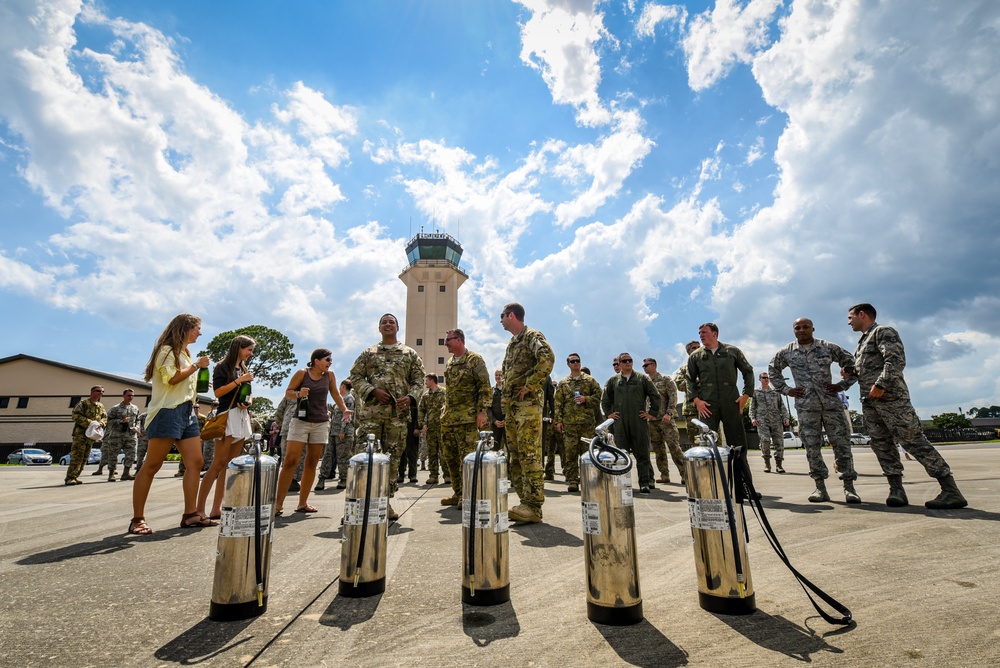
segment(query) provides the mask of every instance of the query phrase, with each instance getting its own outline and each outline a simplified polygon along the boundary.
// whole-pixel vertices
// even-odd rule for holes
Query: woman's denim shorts
[[[167,438],[177,440],[183,440],[200,436],[200,427],[191,402],[185,402],[173,408],[163,408],[158,411],[151,422],[147,427],[146,433],[150,439],[159,438]]]

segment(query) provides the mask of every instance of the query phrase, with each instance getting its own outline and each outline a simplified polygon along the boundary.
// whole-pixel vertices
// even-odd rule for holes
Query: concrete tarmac
[[[131,484],[91,476],[95,466],[85,468],[81,486],[63,487],[64,467],[0,467],[0,665],[5,666],[436,666],[880,666],[959,667],[1000,665],[1000,618],[997,579],[1000,547],[1000,447],[991,443],[940,447],[971,506],[959,511],[932,511],[922,507],[939,489],[916,462],[906,461],[905,486],[911,505],[902,509],[884,506],[887,486],[869,449],[854,447],[862,505],[846,506],[838,480],[828,480],[832,502],[813,504],[805,500],[813,489],[803,450],[786,452],[786,475],[764,474],[758,452],[750,457],[769,520],[795,568],[853,611],[854,623],[845,627],[825,623],[768,543],[748,507],[749,561],[758,610],[747,617],[712,614],[699,608],[686,496],[680,484],[658,485],[651,495],[634,495],[644,620],[632,627],[594,625],[587,619],[580,500],[560,479],[546,483],[545,523],[513,527],[509,533],[511,596],[509,603],[481,608],[461,603],[461,511],[439,505],[451,488],[405,484],[392,503],[401,516],[388,532],[386,593],[364,600],[338,596],[343,491],[332,489],[310,495],[318,514],[285,513],[275,528],[267,613],[250,621],[222,623],[208,620],[218,529],[180,529],[181,487],[173,464],[164,465],[153,484],[146,512],[153,536],[126,536],[131,510]],[[823,453],[832,471],[832,452]]]

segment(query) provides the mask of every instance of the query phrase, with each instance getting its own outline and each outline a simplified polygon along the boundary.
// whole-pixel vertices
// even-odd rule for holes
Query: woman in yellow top
[[[196,378],[198,368],[208,368],[210,360],[207,355],[192,363],[189,346],[201,336],[201,319],[191,314],[180,314],[174,318],[159,337],[145,369],[145,380],[152,383],[152,394],[147,414],[146,431],[149,438],[147,453],[140,471],[136,474],[133,490],[133,517],[128,528],[128,533],[144,535],[153,533],[144,518],[144,508],[154,475],[158,472],[172,445],[176,444],[186,468],[182,484],[185,510],[180,524],[182,528],[216,526],[217,522],[202,517],[196,510],[196,500],[203,459],[198,421],[193,406],[197,397]]]

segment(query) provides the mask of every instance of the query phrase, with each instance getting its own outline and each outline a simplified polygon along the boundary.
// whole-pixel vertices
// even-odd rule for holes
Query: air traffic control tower
[[[445,332],[457,328],[457,291],[469,276],[459,267],[463,249],[459,242],[448,234],[421,232],[412,238],[405,247],[409,264],[399,277],[407,286],[407,295],[404,338],[405,344],[415,349],[423,361],[427,373],[435,373],[442,381],[445,367],[450,356],[444,344]]]

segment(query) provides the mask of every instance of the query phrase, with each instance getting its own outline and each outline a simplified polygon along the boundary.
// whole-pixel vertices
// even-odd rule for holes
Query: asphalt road
[[[320,513],[282,518],[275,529],[268,612],[252,621],[221,623],[208,620],[218,529],[180,530],[181,492],[174,465],[165,465],[153,486],[146,516],[156,533],[148,538],[124,535],[131,513],[131,483],[110,483],[85,473],[82,486],[62,487],[64,467],[0,467],[0,666],[499,666],[934,666],[995,666],[1000,664],[1000,620],[997,577],[1000,549],[1000,446],[971,444],[941,447],[971,507],[954,511],[928,511],[921,503],[937,494],[937,486],[915,462],[906,462],[906,489],[912,505],[896,510],[883,505],[887,487],[868,448],[854,448],[863,505],[846,506],[837,482],[830,480],[831,503],[810,504],[805,499],[813,489],[802,450],[788,453],[785,475],[763,474],[760,458],[751,460],[769,519],[795,568],[852,610],[855,622],[845,628],[824,622],[768,544],[749,509],[749,558],[758,611],[748,616],[715,615],[699,608],[686,496],[679,484],[661,485],[650,495],[635,497],[639,565],[645,620],[631,627],[607,627],[587,620],[580,496],[567,493],[561,478],[546,484],[545,523],[510,530],[511,600],[492,608],[463,605],[460,593],[461,549],[459,512],[438,503],[451,490],[405,484],[392,504],[403,516],[389,529],[386,592],[370,599],[346,599],[338,594],[343,492],[331,489],[311,496]]]

